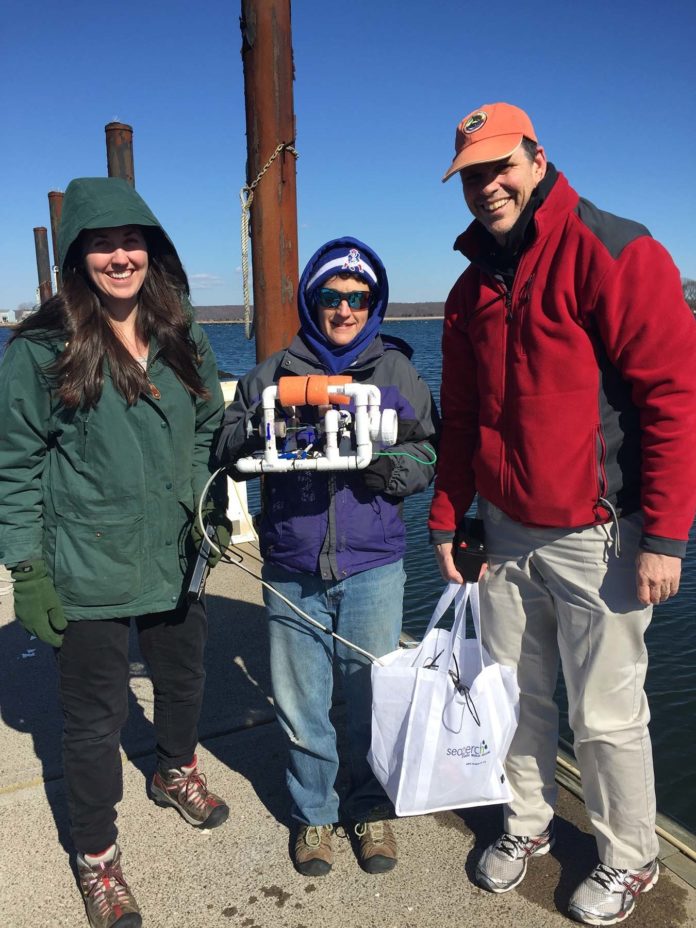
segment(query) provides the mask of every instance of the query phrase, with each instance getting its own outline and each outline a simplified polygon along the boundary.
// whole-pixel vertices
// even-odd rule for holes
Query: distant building
[[[0,323],[6,324],[15,322],[15,311],[11,310],[0,310]]]

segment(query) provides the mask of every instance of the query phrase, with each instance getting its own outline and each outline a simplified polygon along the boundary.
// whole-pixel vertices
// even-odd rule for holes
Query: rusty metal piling
[[[253,185],[267,162],[279,145],[284,146],[255,186],[251,212],[251,230],[254,310],[256,334],[256,359],[260,361],[289,344],[298,327],[296,303],[298,272],[296,177],[295,156],[285,146],[295,146],[295,121],[293,105],[293,87],[294,71],[291,36],[290,0],[241,0],[242,53],[244,76],[247,140],[247,186]]]
[[[34,234],[40,302],[42,303],[52,296],[51,268],[49,254],[47,230],[46,227],[35,227],[33,230]]]
[[[105,126],[107,157],[107,171],[109,177],[120,177],[134,186],[133,135],[132,126],[118,122],[110,122]]]
[[[60,222],[63,200],[63,193],[59,191],[49,191],[48,196],[51,231],[53,259],[54,260],[53,269],[55,280],[55,287],[56,291],[60,288],[62,280],[61,276],[60,257],[58,253],[57,243],[58,239],[58,229]]]

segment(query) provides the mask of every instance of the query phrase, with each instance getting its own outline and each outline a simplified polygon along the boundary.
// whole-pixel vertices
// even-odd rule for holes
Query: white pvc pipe
[[[338,445],[339,412],[329,408],[324,418],[325,454],[315,457],[279,458],[276,445],[275,430],[275,407],[277,396],[277,385],[271,385],[262,392],[264,439],[264,457],[241,457],[234,465],[241,473],[277,473],[301,470],[323,471],[328,470],[355,470],[365,468],[372,459],[373,452],[372,441],[379,438],[381,415],[380,411],[381,393],[375,385],[352,383],[331,386],[328,393],[337,393],[352,397],[355,402],[354,426],[356,442],[356,454],[340,455]]]
[[[339,417],[338,411],[334,409],[329,409],[326,413],[324,418],[325,440],[325,448],[324,453],[327,460],[334,462],[339,459],[338,435]]]
[[[264,435],[264,442],[265,446],[264,457],[270,463],[278,460],[278,456],[275,435],[275,403],[277,395],[277,385],[271,385],[263,390],[262,395]]]

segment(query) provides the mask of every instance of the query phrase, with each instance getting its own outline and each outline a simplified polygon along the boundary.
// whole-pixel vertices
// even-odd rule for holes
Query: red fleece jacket
[[[665,249],[640,225],[604,212],[578,197],[561,174],[535,215],[536,234],[521,257],[511,290],[477,264],[479,235],[474,222],[461,238],[463,252],[473,261],[456,282],[446,302],[443,341],[442,410],[443,424],[434,497],[429,522],[431,530],[452,531],[478,492],[516,521],[537,526],[579,527],[609,520],[605,499],[625,513],[643,508],[645,547],[682,555],[696,508],[696,321],[684,300],[679,273]]]

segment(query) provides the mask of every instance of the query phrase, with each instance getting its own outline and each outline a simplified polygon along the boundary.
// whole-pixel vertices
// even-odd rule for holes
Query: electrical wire
[[[243,564],[242,555],[236,555],[240,560],[235,560],[227,554],[222,556],[222,562],[236,566],[253,577],[263,586],[284,602],[295,612],[314,627],[365,657],[372,663],[382,665],[382,661],[374,655],[345,638],[334,632],[310,616],[289,599]]]
[[[429,466],[434,466],[437,462],[437,455],[435,451],[428,443],[424,443],[423,447],[432,453],[432,459],[428,461],[414,455],[408,452],[384,451],[380,452],[375,452],[375,456],[380,457],[384,456],[389,457],[405,456],[419,463]]]
[[[300,616],[314,627],[365,657],[373,663],[382,665],[382,661],[374,655],[350,641],[337,634],[310,616],[268,583],[244,565],[241,555],[237,555],[239,560],[234,559],[219,548],[211,538],[207,538],[211,549],[220,554],[222,562],[235,566],[247,573],[284,602]],[[212,484],[216,478],[226,468],[219,468],[214,472],[206,483],[199,499],[197,510],[198,525],[202,537],[206,537],[206,531],[203,519],[203,505]],[[233,481],[241,510],[244,511],[238,491]],[[258,537],[252,526],[257,542]]]

